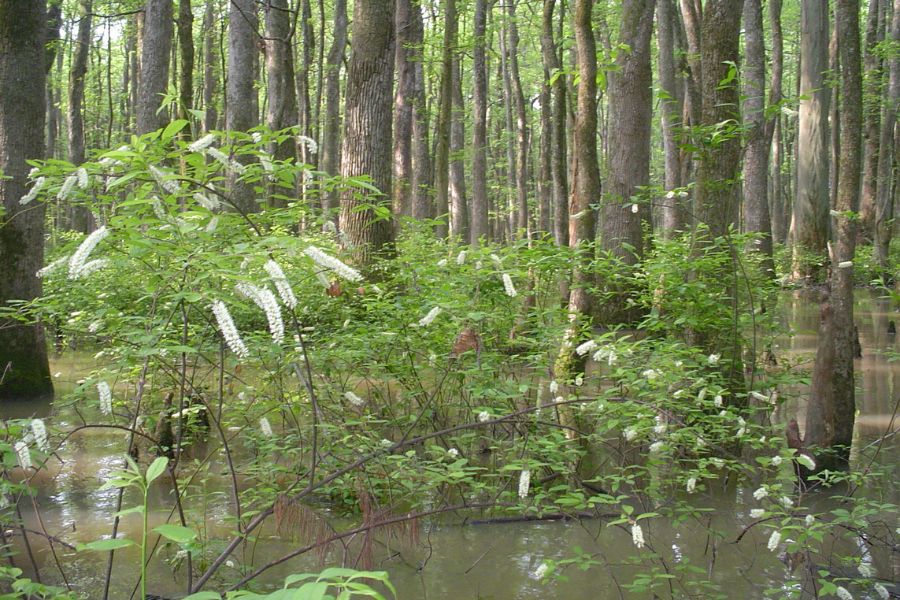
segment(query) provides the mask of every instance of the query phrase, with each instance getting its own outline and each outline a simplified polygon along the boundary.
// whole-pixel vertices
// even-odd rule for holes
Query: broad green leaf
[[[152,464],[148,468],[146,474],[146,482],[149,484],[161,475],[164,471],[168,462],[168,457],[157,457]]]
[[[187,125],[189,121],[182,119],[178,119],[171,122],[164,130],[162,134],[162,141],[167,141],[171,139]]]
[[[79,546],[79,550],[104,551],[109,551],[137,545],[133,540],[126,538],[117,538],[115,539],[109,539],[93,541],[83,545]]]
[[[151,530],[166,538],[181,544],[187,543],[193,540],[197,537],[197,533],[192,529],[175,524],[166,524],[155,527]]]

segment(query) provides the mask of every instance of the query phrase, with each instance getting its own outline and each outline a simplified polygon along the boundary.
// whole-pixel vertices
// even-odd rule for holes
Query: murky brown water
[[[647,560],[639,564],[629,531],[595,519],[578,522],[515,523],[488,525],[431,524],[420,535],[420,544],[414,548],[381,550],[376,568],[387,569],[402,599],[588,599],[650,596],[646,594],[631,595],[622,585],[631,581],[636,574],[649,572]],[[654,562],[656,570],[699,568],[698,582],[708,577],[733,599],[762,597],[765,589],[789,591],[800,585],[787,575],[784,563],[765,547],[768,530],[754,529],[738,543],[733,542],[749,519],[750,489],[713,487],[691,499],[715,510],[712,514],[672,529],[664,518],[644,521],[649,546],[665,560]],[[98,491],[108,474],[121,466],[123,432],[91,428],[72,437],[61,452],[35,480],[39,491],[33,502],[21,506],[31,529],[40,529],[34,508],[38,507],[46,531],[70,543],[91,541],[110,534],[117,491]],[[900,318],[890,303],[867,291],[858,294],[857,316],[864,356],[856,364],[860,374],[856,436],[857,447],[867,445],[900,423],[890,421],[900,390],[900,362],[890,363],[883,352],[900,350],[896,335],[888,335],[888,321]],[[226,470],[217,454],[213,454],[211,476],[190,490],[206,503],[206,519],[190,523],[208,540],[228,538],[230,505],[223,476]],[[811,363],[818,315],[817,306],[801,294],[783,296],[783,312],[795,335],[781,341],[780,354]],[[97,597],[106,555],[86,553],[75,554],[57,545],[56,550],[65,566],[69,584],[90,598]],[[292,545],[264,530],[262,543],[236,552],[225,572],[231,576],[252,564],[260,564],[289,550]],[[151,566],[149,591],[178,598],[184,592],[183,568],[174,574],[170,563],[175,551],[162,550]],[[587,572],[570,566],[563,572],[568,580],[542,583],[533,575],[543,561],[570,558],[578,547],[598,562]],[[136,582],[137,552],[117,552],[113,598],[128,598]],[[75,353],[53,361],[58,390],[62,392],[92,366],[90,357]],[[266,581],[278,581],[286,574],[320,570],[318,560],[310,555],[288,563],[268,573]],[[46,416],[52,413],[50,404],[3,405],[4,417]],[[31,543],[48,579],[60,582],[48,545],[32,536]],[[900,569],[897,559],[872,553],[871,558],[880,578],[890,580]],[[677,583],[659,590],[661,597],[716,597],[701,588],[688,590]],[[777,418],[802,417],[806,405],[801,394],[798,400],[782,407]],[[900,451],[892,439],[879,455],[882,462],[896,464]],[[154,486],[153,506],[170,506],[167,485]],[[133,539],[138,535],[139,521],[128,517],[121,528]],[[62,429],[72,415],[68,408],[52,415]],[[150,520],[163,523],[170,513],[155,511]],[[328,564],[340,563],[342,556],[334,552]],[[720,538],[711,537],[708,532],[714,529],[725,534]],[[824,510],[830,499],[824,497],[816,499]]]

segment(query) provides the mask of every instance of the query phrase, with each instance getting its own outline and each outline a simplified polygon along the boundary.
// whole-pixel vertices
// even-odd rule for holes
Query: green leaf
[[[146,482],[149,484],[161,475],[164,471],[168,462],[168,458],[164,456],[162,457],[158,457],[148,468],[146,474]]]
[[[192,541],[197,537],[197,533],[190,528],[175,524],[164,524],[154,528],[153,531],[166,538],[181,544],[185,544]]]
[[[131,514],[136,513],[143,514],[144,510],[144,505],[137,505],[130,508],[122,510],[114,514],[117,517],[122,517]]]
[[[79,550],[102,551],[109,551],[137,545],[133,540],[126,538],[117,538],[113,539],[109,539],[93,541],[78,547]]]
[[[203,591],[187,596],[182,600],[221,600],[221,595],[217,593],[210,591]]]
[[[171,122],[164,130],[162,134],[162,141],[165,142],[171,139],[187,125],[189,121],[182,119],[178,119]]]

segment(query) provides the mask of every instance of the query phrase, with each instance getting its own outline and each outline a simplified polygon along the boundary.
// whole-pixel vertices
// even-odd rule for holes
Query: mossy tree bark
[[[41,284],[35,273],[43,264],[44,203],[34,203],[24,206],[19,204],[20,198],[27,193],[28,159],[44,159],[45,89],[46,71],[35,66],[44,64],[46,31],[46,0],[0,0],[0,91],[0,169],[0,198],[4,211],[0,218],[0,306],[6,307],[10,301],[29,301],[41,295]],[[9,319],[0,319],[0,399],[37,397],[49,394],[53,391],[43,330],[39,324],[26,325]]]

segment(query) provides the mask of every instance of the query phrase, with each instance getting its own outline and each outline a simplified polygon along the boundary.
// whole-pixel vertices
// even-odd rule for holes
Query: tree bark
[[[745,39],[744,100],[744,121],[746,134],[743,174],[744,217],[745,231],[759,233],[761,237],[753,248],[763,254],[763,271],[770,279],[775,276],[768,194],[768,170],[770,142],[766,133],[765,96],[765,49],[761,0],[744,0],[743,12]]]
[[[444,29],[441,70],[440,100],[436,136],[436,146],[434,170],[435,176],[435,207],[437,220],[436,235],[440,238],[444,238],[448,235],[449,199],[449,169],[450,135],[452,112],[453,68],[453,57],[455,52],[458,22],[456,6],[456,0],[444,0]]]
[[[825,77],[828,64],[829,27],[827,0],[809,0],[801,4],[801,30],[800,103],[798,133],[797,191],[794,208],[795,227],[793,272],[796,279],[814,281],[819,275],[821,270],[816,263],[825,256],[828,236],[829,190],[829,145],[828,122],[830,103],[830,90],[826,84]]]
[[[27,160],[44,158],[45,93],[46,73],[44,68],[46,29],[46,4],[44,0],[0,0],[0,91],[0,169],[0,198],[4,211],[0,219],[0,305],[5,306],[12,300],[29,301],[41,295],[41,283],[34,273],[42,267],[45,205],[41,201],[23,207],[18,200],[27,193],[29,166]],[[53,390],[43,330],[40,324],[26,325],[12,320],[0,319],[0,385],[0,399],[31,398],[52,394]]]
[[[136,102],[136,128],[139,135],[163,128],[169,121],[168,110],[159,110],[168,85],[169,65],[174,29],[172,0],[147,0],[145,5],[142,32],[140,40],[140,69]]]
[[[882,54],[877,48],[884,38],[885,24],[882,20],[881,0],[869,0],[865,37],[865,51],[863,76],[864,88],[863,104],[864,108],[864,160],[860,209],[859,232],[862,238],[871,240],[873,235],[879,155],[881,104],[881,100],[884,76]]]
[[[643,237],[642,222],[650,221],[650,205],[640,201],[640,188],[649,185],[650,153],[650,140],[652,121],[652,80],[650,40],[653,28],[655,0],[623,0],[618,43],[628,47],[631,51],[620,51],[616,57],[616,68],[609,73],[609,101],[610,137],[614,141],[609,150],[609,175],[601,211],[601,248],[604,253],[613,258],[627,269],[643,258]],[[610,297],[599,309],[597,315],[602,323],[607,324],[631,322],[639,316],[634,308],[628,308],[632,293],[636,291],[622,286],[617,277],[613,276],[601,281],[601,285]]]
[[[341,135],[340,98],[341,94],[340,75],[347,42],[347,31],[348,25],[346,0],[335,0],[334,13],[333,40],[327,58],[325,68],[325,113],[320,154],[320,169],[327,175],[337,175],[340,163],[340,139]],[[326,219],[333,219],[332,212],[336,207],[338,200],[336,191],[322,188],[321,192],[322,208]]]
[[[413,217],[417,219],[427,219],[434,217],[432,157],[429,142],[429,112],[426,99],[426,84],[423,60],[417,60],[414,66],[413,111],[412,147],[413,155]],[[417,3],[412,14],[413,28],[411,32],[413,43],[420,49],[423,45],[424,27],[421,9]],[[421,56],[424,51],[419,51]]]
[[[181,70],[179,74],[179,82],[178,86],[179,100],[178,113],[180,118],[187,120],[190,126],[182,132],[189,135],[194,128],[195,119],[190,111],[194,108],[193,85],[193,79],[195,52],[193,40],[193,17],[191,0],[179,0],[178,25],[178,40]]]
[[[203,131],[208,132],[215,129],[218,118],[218,113],[216,103],[218,84],[216,42],[216,23],[215,0],[207,0],[204,13],[203,24],[204,35],[203,40],[204,63],[203,72],[203,106],[204,110]]]
[[[486,27],[488,8],[488,0],[475,0],[473,54],[473,134],[472,183],[472,214],[470,232],[470,240],[473,245],[479,244],[483,238],[489,238],[487,179],[487,113],[488,71],[486,61]]]
[[[781,164],[783,153],[782,117],[780,107],[783,97],[782,83],[783,79],[783,37],[781,21],[782,0],[770,0],[768,4],[768,12],[772,41],[772,70],[769,100],[770,106],[780,108],[767,120],[767,140],[772,153],[771,168],[771,196],[770,208],[771,229],[774,242],[782,243],[786,242],[787,226],[786,208],[790,205],[785,200],[783,189]]]
[[[543,61],[550,78],[549,86],[552,94],[551,135],[551,159],[553,231],[556,244],[562,246],[568,245],[568,164],[566,123],[567,101],[567,77],[562,71],[562,66],[553,32],[553,16],[556,0],[544,0],[541,39]]]
[[[394,118],[393,177],[393,209],[396,216],[412,216],[412,158],[413,92],[415,84],[415,62],[421,59],[421,49],[414,47],[411,34],[414,27],[412,12],[421,10],[418,6],[413,6],[412,0],[396,0],[395,22],[396,32],[395,69],[397,73],[397,87],[394,99]]]
[[[516,189],[516,227],[519,237],[527,237],[529,233],[528,184],[529,180],[528,165],[529,131],[518,61],[519,45],[519,37],[516,12],[516,0],[507,0],[508,18],[508,35],[507,44],[509,77],[511,88],[513,108],[515,112],[516,147],[515,151]]]
[[[393,1],[375,0],[356,0],[354,11],[352,46],[347,78],[344,132],[342,146],[341,175],[345,177],[370,176],[377,193],[355,189],[341,192],[340,229],[346,233],[355,262],[364,268],[379,254],[390,253],[393,240],[393,227],[389,217],[390,211],[392,128],[392,117],[394,50]]]
[[[661,91],[660,104],[664,154],[664,190],[668,193],[662,205],[662,234],[669,238],[676,232],[682,230],[687,220],[687,214],[682,204],[680,195],[675,191],[683,185],[682,178],[681,151],[678,146],[682,134],[680,122],[684,107],[684,83],[676,75],[675,47],[676,29],[675,20],[677,15],[674,0],[657,0],[657,26],[659,50],[658,66]]]
[[[85,159],[85,150],[83,108],[85,80],[92,30],[92,0],[80,0],[79,5],[79,25],[74,47],[69,75],[68,134],[68,161],[75,165],[81,165]]]
[[[449,188],[450,210],[450,234],[466,242],[469,238],[469,230],[468,205],[466,196],[465,165],[463,158],[465,150],[465,110],[463,101],[460,60],[458,56],[454,59],[453,72],[452,107],[450,141]]]
[[[878,185],[875,218],[875,229],[874,258],[886,281],[891,282],[893,277],[889,260],[889,249],[894,227],[894,172],[897,146],[895,138],[895,129],[897,118],[897,107],[900,100],[900,57],[895,51],[889,58],[889,80],[882,118],[878,173]],[[890,33],[890,38],[896,44],[900,39],[900,0],[894,0]]]
[[[266,126],[274,132],[296,125],[298,121],[298,108],[294,76],[294,64],[292,48],[293,31],[291,21],[290,4],[285,0],[270,0],[265,9],[266,45],[267,99],[266,114]],[[279,143],[274,143],[270,151],[276,160],[286,160],[294,156],[296,145],[289,139]]]
[[[259,124],[258,96],[255,86],[258,69],[258,16],[256,0],[231,0],[228,33],[229,50],[228,54],[226,96],[226,128],[233,132],[245,132]],[[242,212],[257,212],[260,208],[252,185],[239,180],[237,174],[230,172],[229,179],[230,195],[234,208]],[[234,157],[242,162],[249,162],[247,157]]]

